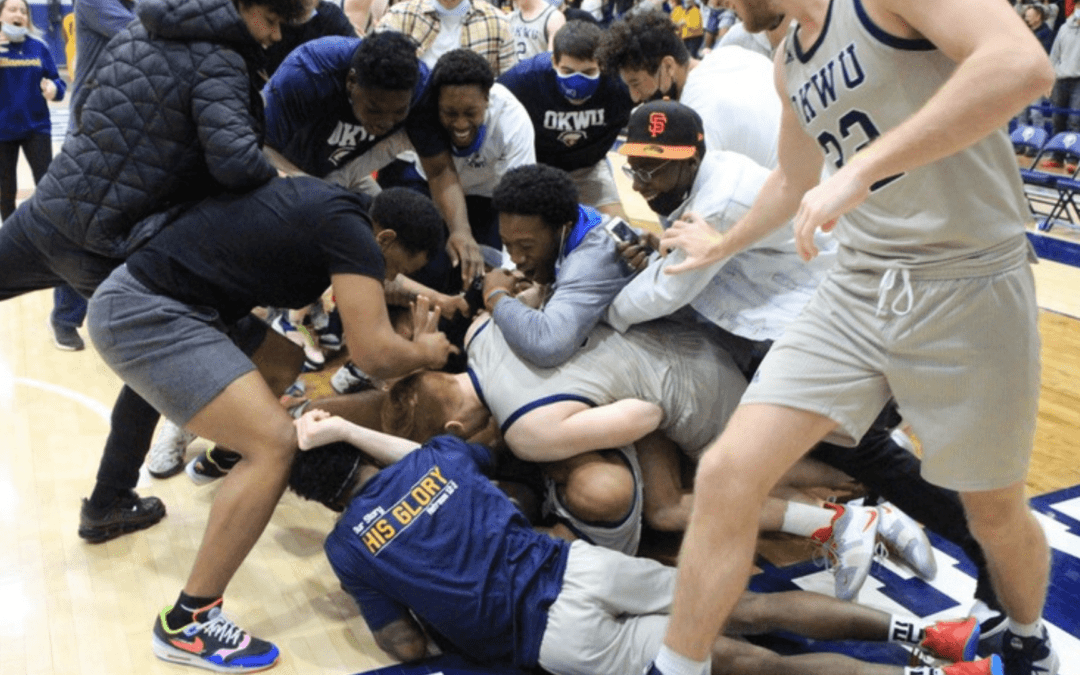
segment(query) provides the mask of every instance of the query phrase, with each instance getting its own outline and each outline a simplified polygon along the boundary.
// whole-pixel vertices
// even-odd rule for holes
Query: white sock
[[[669,649],[666,645],[662,645],[654,661],[655,666],[665,675],[710,675],[710,661],[697,661],[683,656]]]
[[[891,615],[887,642],[900,643],[910,645],[919,645],[925,638],[925,631],[921,621],[910,617],[902,617],[895,615]]]
[[[1038,619],[1034,623],[1028,624],[1021,624],[1010,618],[1008,620],[1008,629],[1014,634],[1023,637],[1041,637],[1042,633],[1042,620]]]
[[[939,668],[928,666],[920,666],[916,667],[906,667],[904,670],[904,675],[944,675],[944,671]]]
[[[809,537],[822,528],[830,528],[836,512],[832,510],[793,501],[789,501],[786,506],[781,527],[781,531],[786,533]]]

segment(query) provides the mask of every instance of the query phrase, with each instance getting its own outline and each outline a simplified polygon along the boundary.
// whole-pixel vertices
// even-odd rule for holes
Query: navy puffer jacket
[[[224,190],[247,191],[277,175],[261,153],[262,108],[256,84],[248,76],[259,66],[262,50],[248,32],[232,0],[140,0],[135,9],[138,19],[111,39],[96,71],[73,104],[76,125],[30,200],[35,218],[46,220],[69,239],[94,253],[122,260],[130,250],[132,227],[150,214]]]

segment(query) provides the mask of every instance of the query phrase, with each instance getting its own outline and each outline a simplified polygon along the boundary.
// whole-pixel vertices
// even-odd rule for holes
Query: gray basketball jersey
[[[967,149],[925,166],[878,181],[866,202],[839,220],[835,234],[840,245],[839,264],[852,269],[881,270],[897,266],[936,276],[963,276],[976,269],[1003,268],[1026,255],[1024,225],[1029,216],[1011,144],[1002,128]],[[955,64],[929,41],[902,39],[886,33],[868,17],[861,0],[832,0],[820,37],[812,44],[804,43],[799,25],[793,25],[784,44],[784,69],[788,101],[807,133],[818,142],[825,156],[826,171],[829,176],[877,137],[900,124],[921,108],[955,70]]]
[[[557,368],[539,368],[515,356],[497,326],[490,320],[479,328],[467,347],[470,377],[504,433],[523,415],[539,407],[561,401],[579,401],[595,407],[632,397],[659,405],[665,414],[660,428],[691,457],[698,458],[707,444],[717,438],[744,392],[747,383],[728,354],[692,326],[659,321],[636,325],[622,335],[603,323],[596,326],[573,357]]]
[[[634,499],[629,512],[620,521],[607,523],[583,521],[570,512],[561,501],[556,482],[550,478],[545,478],[545,497],[543,508],[545,514],[555,514],[577,536],[592,544],[620,552],[630,556],[636,556],[640,541],[643,513],[643,485],[641,471],[635,447],[630,445],[616,449],[631,472],[634,483]]]

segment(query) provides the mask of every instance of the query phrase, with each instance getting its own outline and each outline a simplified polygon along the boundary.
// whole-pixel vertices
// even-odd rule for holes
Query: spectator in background
[[[1056,81],[1051,94],[1051,103],[1056,108],[1080,109],[1080,13],[1074,13],[1061,27],[1050,51],[1050,59],[1056,75]],[[1069,114],[1055,112],[1052,117],[1055,134],[1065,130],[1080,131],[1080,112]],[[1043,161],[1042,166],[1049,168],[1058,168],[1062,166],[1063,157],[1059,154],[1055,154]],[[1075,165],[1070,165],[1069,172],[1075,170]]]
[[[486,57],[497,78],[518,62],[508,18],[498,9],[484,0],[408,0],[393,6],[378,24],[377,31],[393,30],[411,37],[419,44],[417,55],[430,70],[444,53],[459,47],[472,50]]]
[[[1026,8],[1023,15],[1024,19],[1048,54],[1052,46],[1054,35],[1051,26],[1046,23],[1046,11],[1042,5],[1034,4]]]
[[[672,0],[673,4],[670,15],[671,20],[679,29],[681,38],[686,46],[687,50],[692,57],[698,58],[698,53],[703,41],[704,32],[701,14],[694,0]]]
[[[302,0],[306,14],[300,20],[282,25],[281,29],[282,37],[281,41],[270,46],[266,51],[266,72],[268,76],[272,75],[291,51],[300,45],[321,37],[332,36],[357,37],[357,31],[338,5],[326,0]]]
[[[0,221],[5,220],[14,212],[17,188],[17,165],[20,148],[29,163],[35,184],[43,177],[52,158],[51,129],[48,101],[62,99],[66,88],[47,46],[37,38],[26,0],[1,0],[0,5],[0,101]]]
[[[1026,18],[1025,14],[1028,8],[1034,6],[1040,7],[1043,11],[1043,19],[1048,24],[1052,32],[1058,18],[1060,10],[1059,4],[1053,2],[1036,2],[1033,0],[1020,0],[1014,4],[1014,8],[1021,17]]]
[[[1041,4],[1030,4],[1024,10],[1023,17],[1048,54],[1051,50],[1054,39],[1054,33],[1045,20],[1045,10]],[[1042,111],[1034,107],[1030,107],[1020,112],[1015,119],[1017,123],[1039,127],[1044,127],[1045,117]],[[1034,101],[1033,106],[1049,105],[1050,99],[1044,96]],[[1037,152],[1035,148],[1027,148],[1026,156],[1033,157]]]
[[[565,16],[552,4],[545,0],[515,0],[515,8],[509,18],[517,56],[519,61],[524,60],[551,50],[550,43],[553,36],[566,22]]]
[[[353,26],[359,36],[370,34],[389,8],[390,0],[342,0],[342,10]]]

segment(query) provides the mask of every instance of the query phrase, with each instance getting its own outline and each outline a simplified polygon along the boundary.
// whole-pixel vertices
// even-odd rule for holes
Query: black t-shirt
[[[231,324],[258,306],[301,308],[313,302],[329,287],[331,274],[353,273],[384,280],[385,264],[367,213],[371,200],[315,178],[275,178],[264,186],[246,195],[225,195],[197,203],[126,260],[130,274],[153,291],[191,305],[216,308],[225,324]]]

